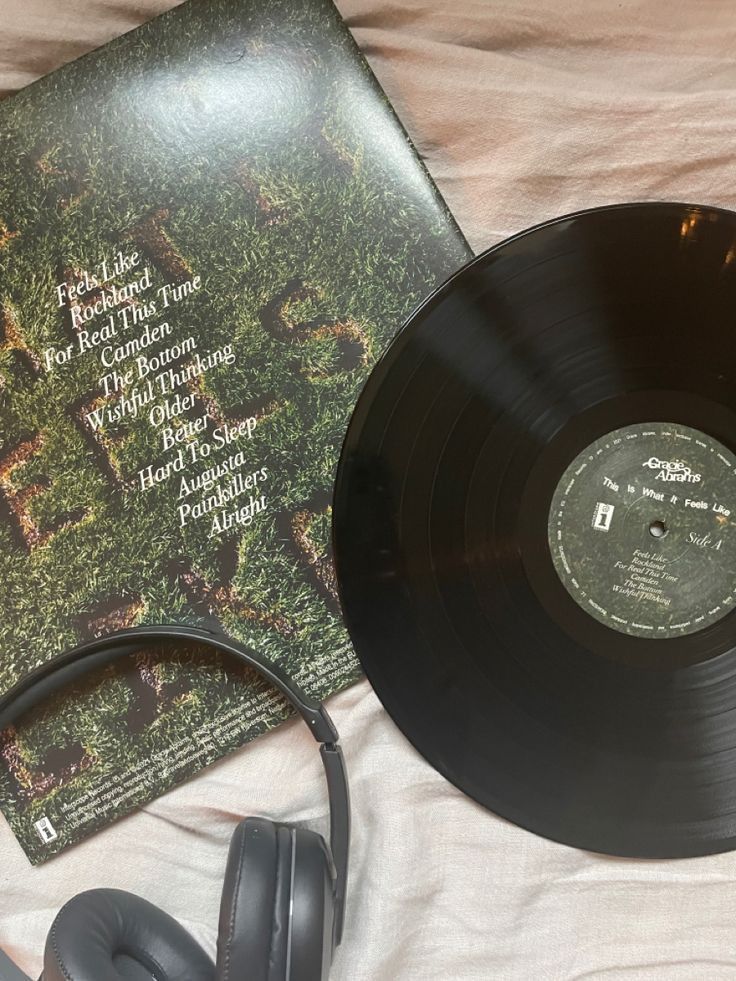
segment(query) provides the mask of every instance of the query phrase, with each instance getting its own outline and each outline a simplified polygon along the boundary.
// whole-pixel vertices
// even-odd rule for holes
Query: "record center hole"
[[[658,520],[653,520],[649,526],[649,532],[652,537],[659,539],[665,537],[668,532],[668,529],[664,521]]]

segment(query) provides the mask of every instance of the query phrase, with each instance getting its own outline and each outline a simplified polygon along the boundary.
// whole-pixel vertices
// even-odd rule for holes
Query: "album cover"
[[[176,623],[221,629],[279,663],[314,696],[324,697],[355,680],[359,670],[340,616],[329,545],[330,503],[337,457],[350,413],[368,371],[412,307],[469,256],[469,249],[333,5],[327,0],[193,0],[0,103],[0,689],[6,690],[34,666],[89,638],[134,625]],[[254,677],[204,651],[144,649],[47,704],[0,736],[2,810],[34,864],[156,795],[286,717],[286,705]]]

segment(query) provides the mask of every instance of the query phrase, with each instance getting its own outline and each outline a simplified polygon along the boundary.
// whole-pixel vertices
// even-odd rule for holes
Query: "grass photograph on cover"
[[[89,638],[136,625],[178,623],[220,629],[281,665],[310,693],[321,698],[356,680],[359,671],[340,617],[329,543],[332,481],[349,415],[368,372],[412,307],[468,258],[468,248],[329,0],[192,0],[184,5],[42,80],[0,106],[0,690],[5,691],[36,665]],[[4,813],[31,862],[39,862],[170,787],[287,716],[286,704],[251,672],[203,649],[146,647],[49,700],[0,735],[0,794]]]

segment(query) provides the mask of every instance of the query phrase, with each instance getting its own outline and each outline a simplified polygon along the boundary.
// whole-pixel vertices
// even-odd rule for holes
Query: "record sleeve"
[[[330,0],[193,0],[40,81],[0,105],[0,686],[4,691],[35,665],[89,638],[142,624],[189,624],[225,632],[277,663],[317,698],[355,681],[360,671],[339,615],[329,544],[330,506],[335,466],[349,415],[369,368],[412,307],[470,256],[465,241]],[[285,717],[285,706],[271,690],[200,650],[145,650],[118,671],[103,672],[75,695],[70,692],[0,739],[0,784],[4,812],[32,861],[41,860],[178,782]]]

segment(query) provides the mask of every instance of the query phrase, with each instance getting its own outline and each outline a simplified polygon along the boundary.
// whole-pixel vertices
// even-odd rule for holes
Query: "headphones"
[[[114,889],[94,889],[73,897],[56,916],[46,940],[42,981],[246,981],[326,981],[336,946],[340,943],[344,920],[350,832],[350,811],[347,776],[336,730],[323,705],[306,695],[282,670],[235,641],[199,628],[168,626],[132,628],[83,644],[39,666],[0,698],[0,731],[41,700],[92,669],[138,650],[142,642],[179,640],[206,644],[255,669],[285,696],[318,740],[327,781],[330,812],[330,845],[316,832],[249,816],[237,826],[230,844],[220,907],[216,965],[179,923],[149,902],[130,893]],[[31,981],[14,965],[0,952],[0,981]]]

